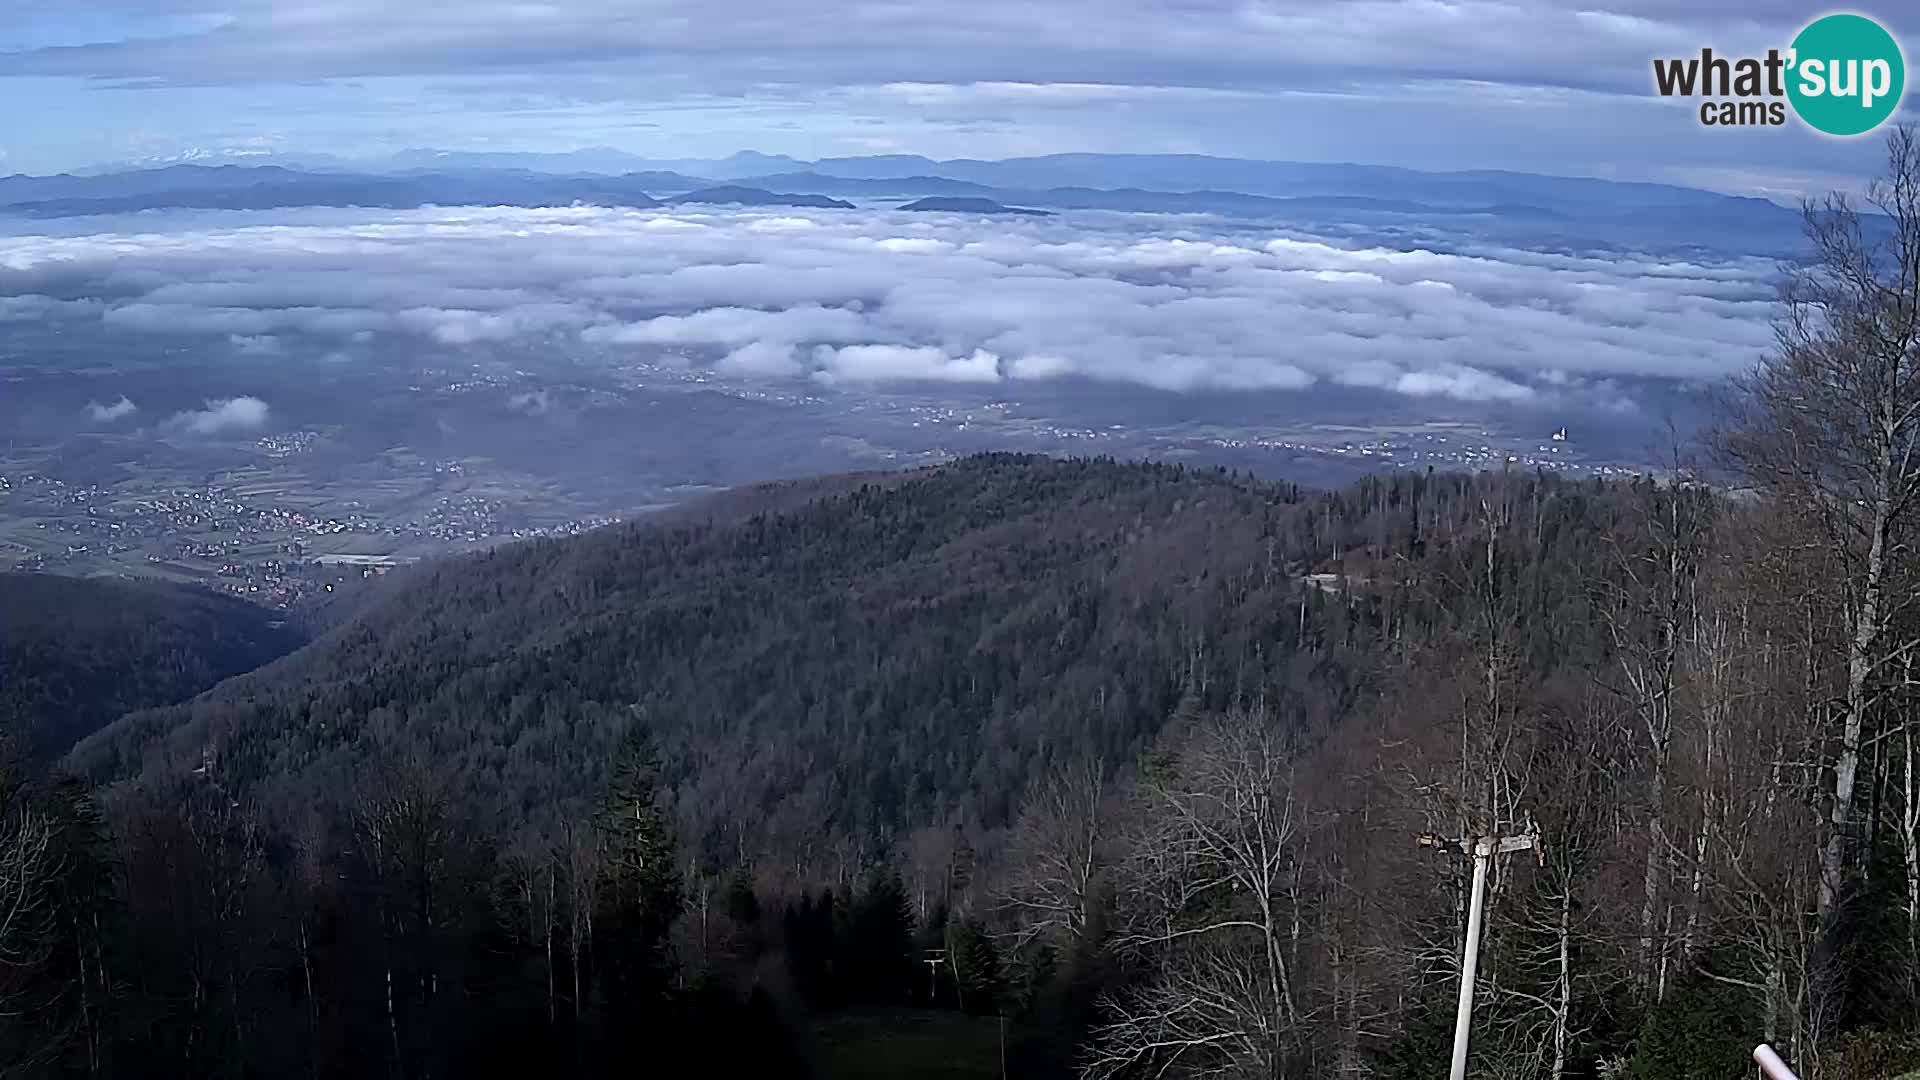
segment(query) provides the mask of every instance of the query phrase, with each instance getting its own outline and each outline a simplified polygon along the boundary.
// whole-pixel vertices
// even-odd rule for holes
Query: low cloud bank
[[[260,399],[248,395],[225,399],[209,400],[203,410],[177,412],[168,422],[170,427],[194,434],[207,436],[255,431],[265,427],[269,418],[269,405]]]
[[[707,368],[731,377],[861,385],[909,380],[993,385],[1076,376],[1172,390],[1359,387],[1424,398],[1514,403],[1605,388],[1617,379],[1709,380],[1748,367],[1768,346],[1773,263],[1765,259],[1531,249],[1432,228],[1387,242],[1335,225],[1321,232],[1188,217],[1089,213],[1009,221],[891,211],[636,211],[586,208],[287,212],[264,224],[259,215],[183,214],[89,234],[19,236],[0,266],[0,306],[93,280],[97,295],[49,317],[92,320],[121,333],[215,336],[245,362],[279,363],[287,342],[318,338],[317,354],[385,334],[452,347],[504,347],[537,343]],[[189,430],[237,430],[265,424],[266,404],[239,397],[175,419]]]
[[[85,409],[88,419],[96,423],[112,423],[132,415],[138,411],[138,406],[124,395],[114,402],[104,405],[97,402],[89,402]]]

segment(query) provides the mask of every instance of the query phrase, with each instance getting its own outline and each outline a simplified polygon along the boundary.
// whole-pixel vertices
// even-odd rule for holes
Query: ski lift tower
[[[1477,962],[1483,919],[1488,866],[1497,855],[1533,850],[1537,859],[1542,858],[1539,834],[1529,823],[1528,831],[1519,835],[1446,838],[1427,833],[1416,838],[1421,846],[1439,849],[1457,849],[1473,858],[1473,872],[1466,934],[1462,949],[1461,978],[1449,1080],[1465,1080]]]

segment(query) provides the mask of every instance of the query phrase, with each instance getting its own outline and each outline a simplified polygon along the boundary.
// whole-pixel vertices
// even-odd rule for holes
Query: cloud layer
[[[964,5],[917,0],[881,5],[833,4],[794,6],[759,0],[662,0],[639,9],[617,0],[573,0],[536,4],[424,0],[400,8],[374,0],[343,0],[319,6],[294,0],[152,0],[134,6],[112,0],[79,0],[81,9],[121,10],[119,40],[60,41],[57,31],[0,56],[0,74],[113,76],[186,82],[241,81],[580,69],[611,71],[634,63],[675,74],[697,74],[708,92],[776,83],[815,86],[1043,81],[1070,88],[1290,86],[1385,71],[1516,84],[1586,87],[1638,75],[1649,45],[1694,42],[1709,32],[1729,48],[1770,30],[1789,33],[1809,16],[1803,3],[1715,0],[1679,9],[1647,0],[1602,4],[1465,0],[1443,3],[1396,0],[1183,0],[984,0]]]
[[[138,406],[124,395],[114,402],[104,405],[97,402],[89,402],[85,409],[88,419],[96,423],[112,423],[132,415],[138,411]]]
[[[205,336],[253,363],[284,363],[288,354],[330,352],[379,335],[430,341],[446,347],[558,347],[608,358],[707,367],[724,376],[860,386],[902,380],[1011,385],[1072,375],[1170,390],[1365,387],[1417,397],[1519,402],[1605,387],[1617,378],[1712,379],[1749,366],[1769,344],[1772,265],[1764,260],[1530,250],[1437,232],[1396,239],[1151,215],[1073,214],[1044,219],[994,219],[878,210],[759,213],[496,208],[396,212],[302,211],[279,223],[228,213],[99,221],[94,232],[16,236],[0,252],[0,305],[43,308],[133,335]],[[264,423],[265,404],[245,398],[223,403],[220,423]]]
[[[170,419],[169,426],[194,434],[210,436],[255,431],[266,426],[269,416],[269,408],[266,402],[252,396],[241,396],[233,398],[207,401],[205,409],[180,412]]]

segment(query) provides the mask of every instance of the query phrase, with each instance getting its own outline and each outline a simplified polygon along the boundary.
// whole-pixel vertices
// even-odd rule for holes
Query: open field
[[[894,1080],[905,1076],[929,1080],[994,1080],[1002,1075],[1000,1018],[969,1016],[949,1011],[898,1010],[830,1016],[815,1028],[819,1080]]]

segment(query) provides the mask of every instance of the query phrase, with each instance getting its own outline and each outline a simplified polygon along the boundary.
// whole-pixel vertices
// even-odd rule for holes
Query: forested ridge
[[[205,590],[152,581],[73,578],[32,574],[0,574],[0,732],[22,743],[23,749],[37,756],[57,756],[100,727],[130,710],[181,702],[229,676],[256,668],[302,644],[301,636],[268,610]]]
[[[1920,1068],[1920,736],[1913,723],[1920,593],[1920,150],[1902,130],[1873,199],[1892,227],[1868,230],[1843,200],[1808,208],[1810,258],[1787,275],[1775,353],[1728,389],[1722,423],[1652,477],[1612,483],[1519,473],[1391,475],[1328,493],[1164,465],[989,455],[926,470],[747,493],[713,509],[426,566],[308,647],[181,705],[132,713],[77,745],[61,777],[22,763],[1,782],[0,1057],[22,1076],[973,1075],[1007,1076],[1434,1077],[1447,1063],[1470,871],[1458,840],[1528,835],[1536,846],[1492,860],[1469,1072],[1476,1077],[1740,1078],[1754,1042],[1770,1041],[1808,1078],[1890,1077]]]
[[[75,760],[105,780],[128,766],[190,770],[211,759],[230,783],[298,808],[339,795],[346,775],[380,754],[417,754],[492,780],[503,821],[515,825],[595,792],[620,734],[641,719],[660,746],[702,857],[729,858],[848,841],[856,865],[909,830],[953,814],[1004,825],[1022,788],[1061,755],[1125,760],[1141,751],[1191,683],[1210,705],[1282,692],[1300,623],[1295,578],[1327,524],[1296,512],[1300,492],[1168,467],[986,456],[729,525],[629,526],[575,541],[528,544],[445,565],[297,658],[182,707],[139,716],[83,745]],[[139,753],[145,731],[167,731],[157,748]],[[754,850],[737,851],[745,827]]]
[[[914,959],[963,928],[1006,967],[1052,935],[1020,924],[1009,883],[1028,869],[997,854],[1031,832],[1044,793],[1092,770],[1117,791],[1170,722],[1179,734],[1226,715],[1265,715],[1297,754],[1325,753],[1357,713],[1399,700],[1406,667],[1446,637],[1471,591],[1491,499],[1527,542],[1498,554],[1529,608],[1572,604],[1567,633],[1542,616],[1525,645],[1528,671],[1552,672],[1577,659],[1566,644],[1586,621],[1579,568],[1601,566],[1607,529],[1634,501],[1626,489],[1543,476],[1404,476],[1328,494],[1172,466],[992,455],[858,485],[828,485],[768,512],[730,512],[518,546],[433,567],[309,648],[181,706],[137,713],[81,744],[70,763],[109,788],[108,804],[137,836],[173,829],[184,806],[207,800],[259,874],[291,874],[315,852],[366,842],[368,805],[435,800],[446,844],[459,836],[473,877],[439,883],[455,895],[488,894],[482,925],[460,927],[464,947],[539,887],[574,889],[582,836],[596,836],[626,743],[638,737],[658,828],[675,836],[674,879],[678,966],[752,995],[761,962],[741,959],[737,906],[784,908],[778,934],[744,947],[781,956],[783,1006],[816,1009],[915,1000]],[[286,926],[284,912],[349,902],[296,877],[277,882],[240,926],[282,964],[295,964],[306,925]],[[809,917],[820,961],[877,934],[880,956],[848,971],[807,971]],[[1034,1070],[1073,1068],[1073,1035],[1057,1047],[1036,1015]],[[1045,950],[1024,996],[1072,990],[1046,973]],[[880,930],[853,925],[866,906]]]

